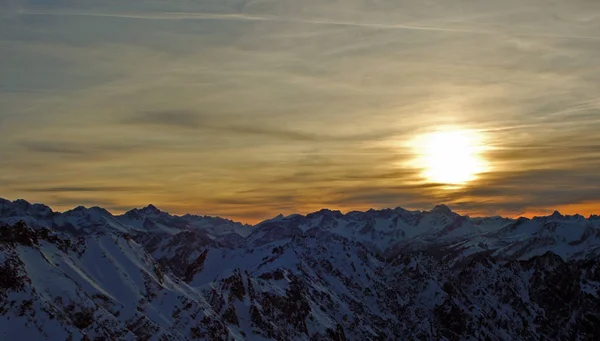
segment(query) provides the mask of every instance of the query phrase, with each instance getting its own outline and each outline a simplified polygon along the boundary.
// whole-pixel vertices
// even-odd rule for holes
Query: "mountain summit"
[[[152,204],[149,204],[149,205],[141,209],[140,211],[147,214],[157,214],[162,212],[157,208],[157,207]]]
[[[443,204],[439,204],[441,205],[437,205],[430,211],[433,213],[448,214],[452,214],[453,212],[449,207]]]

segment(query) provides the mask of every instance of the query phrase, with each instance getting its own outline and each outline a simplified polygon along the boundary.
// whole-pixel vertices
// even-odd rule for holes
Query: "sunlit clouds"
[[[281,213],[306,212],[324,207],[345,210],[403,206],[414,209],[426,209],[443,202],[463,213],[519,215],[560,210],[590,214],[600,201],[600,99],[597,92],[600,87],[600,2],[580,0],[511,0],[494,2],[397,0],[323,2],[315,0],[165,1],[18,1],[0,2],[0,196],[44,202],[60,210],[79,205],[100,205],[117,212],[150,203],[178,213],[216,214],[252,222]]]

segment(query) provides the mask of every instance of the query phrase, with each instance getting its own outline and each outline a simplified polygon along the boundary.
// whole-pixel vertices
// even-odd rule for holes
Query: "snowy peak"
[[[78,206],[70,210],[64,212],[63,215],[75,215],[79,216],[83,215],[98,216],[112,216],[112,214],[105,209],[97,206],[95,206],[87,208],[84,206]]]
[[[158,214],[162,212],[157,208],[157,207],[152,204],[149,204],[149,205],[139,210],[143,213],[146,214]]]
[[[33,227],[55,227],[73,233],[83,234],[116,231],[133,234],[142,233],[165,233],[171,235],[195,229],[205,231],[215,239],[222,235],[237,234],[241,238],[251,233],[252,227],[248,225],[217,217],[187,215],[183,217],[176,216],[162,211],[152,204],[142,208],[135,208],[122,215],[115,216],[105,209],[97,206],[88,208],[81,205],[62,213],[53,211],[47,206],[40,204],[31,204],[24,200],[20,199],[13,202],[0,198],[0,222],[12,224],[22,221]]]
[[[135,208],[129,211],[128,211],[123,215],[134,217],[138,217],[150,215],[158,215],[162,213],[157,207],[152,204],[149,204],[148,206],[141,208]]]
[[[316,217],[326,216],[334,218],[342,218],[343,216],[342,212],[338,210],[321,209],[321,210],[311,213],[306,215],[306,218],[310,219]]]
[[[15,208],[20,209],[24,211],[27,211],[33,205],[27,201],[23,199],[18,199],[14,201],[13,200],[12,204]]]
[[[450,215],[455,214],[448,206],[443,204],[438,204],[440,205],[437,205],[429,212],[434,213],[446,215]]]
[[[103,208],[97,207],[86,208],[82,206],[63,213],[54,213],[49,207],[38,204],[33,205],[23,200],[10,201],[0,200],[0,222],[13,223],[22,220],[31,226],[60,228],[81,233],[96,233],[104,231],[118,231],[135,235],[142,233],[174,235],[190,231],[202,231],[209,238],[227,245],[237,245],[244,243],[259,245],[309,235],[332,235],[363,244],[372,251],[387,255],[396,255],[403,252],[436,249],[443,249],[457,261],[472,254],[486,252],[510,258],[525,258],[551,251],[563,257],[584,257],[586,250],[600,242],[600,221],[593,216],[587,219],[581,216],[564,216],[558,212],[546,217],[512,219],[497,217],[487,217],[472,218],[455,213],[446,205],[438,205],[429,211],[410,211],[400,208],[349,212],[345,214],[339,211],[324,209],[305,215],[294,214],[286,216],[281,215],[252,226],[218,217],[192,215],[176,216],[160,210],[152,204],[142,208],[131,210],[120,216],[114,216]]]
[[[54,213],[51,208],[45,205],[36,203],[31,206],[31,210],[34,215],[37,216],[42,217],[46,217],[50,216]]]
[[[11,215],[15,216],[22,215],[28,215],[41,218],[51,216],[54,212],[48,206],[41,204],[32,204],[27,201],[22,199],[18,199],[12,202],[8,200],[0,198],[0,214],[6,216]]]
[[[81,205],[78,206],[70,210],[64,212],[64,214],[67,214],[73,212],[83,212],[87,210],[87,208],[85,206]]]
[[[204,231],[214,238],[233,234],[242,237],[246,237],[252,232],[253,228],[251,225],[244,224],[220,217],[204,216],[191,215],[187,214],[181,217],[181,218],[188,223],[191,228]]]

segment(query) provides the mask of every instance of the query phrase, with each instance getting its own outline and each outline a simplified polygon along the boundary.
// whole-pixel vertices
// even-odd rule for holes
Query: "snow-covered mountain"
[[[5,340],[543,340],[596,340],[600,335],[600,217],[554,215],[530,219],[476,218],[461,216],[442,204],[429,211],[408,211],[400,208],[347,213],[325,210],[306,215],[280,216],[251,226],[216,217],[168,214],[151,205],[116,216],[103,209],[79,207],[59,214],[40,204],[0,199],[0,339]]]

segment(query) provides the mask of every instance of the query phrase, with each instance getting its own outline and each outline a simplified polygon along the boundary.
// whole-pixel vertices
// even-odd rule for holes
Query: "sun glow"
[[[488,170],[490,166],[483,156],[485,149],[483,137],[475,131],[454,129],[450,130],[441,130],[421,135],[415,138],[412,145],[417,156],[414,162],[416,167],[422,169],[422,175],[428,182],[445,184],[457,186],[463,185],[476,179],[477,175]]]

